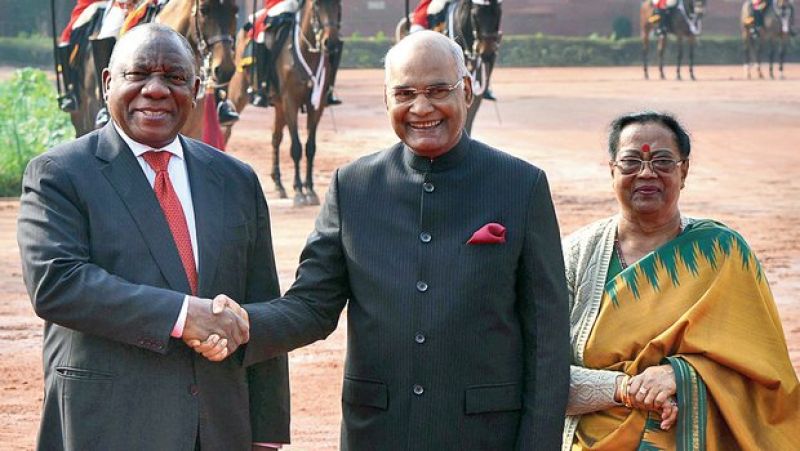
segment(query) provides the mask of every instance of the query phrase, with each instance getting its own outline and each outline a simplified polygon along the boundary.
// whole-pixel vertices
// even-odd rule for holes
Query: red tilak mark
[[[649,144],[643,144],[641,148],[644,153],[650,152],[651,149]]]

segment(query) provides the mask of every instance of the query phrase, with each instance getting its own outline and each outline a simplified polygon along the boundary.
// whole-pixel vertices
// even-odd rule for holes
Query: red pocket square
[[[502,225],[498,223],[488,223],[477,230],[467,242],[467,244],[500,244],[506,242],[505,236],[506,228]]]

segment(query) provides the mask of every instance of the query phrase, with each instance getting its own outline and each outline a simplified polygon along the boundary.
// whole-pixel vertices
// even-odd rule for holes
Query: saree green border
[[[621,287],[617,284],[624,283],[629,287],[636,300],[640,298],[642,285],[647,284],[655,291],[659,291],[658,268],[663,267],[669,275],[671,283],[675,286],[680,286],[681,273],[697,277],[700,258],[704,259],[711,267],[716,268],[719,258],[723,255],[727,258],[731,257],[734,249],[744,269],[748,269],[751,264],[755,265],[757,279],[761,280],[763,272],[759,262],[754,258],[748,245],[739,234],[720,223],[710,220],[700,220],[691,224],[677,237],[644,257],[634,265],[624,269],[614,278],[606,284],[605,289],[615,307],[619,306],[618,294]]]
[[[680,357],[675,356],[664,359],[673,367],[677,389],[676,393],[678,401],[679,410],[676,433],[676,447],[678,451],[699,450],[706,450],[707,410],[707,394],[705,384],[700,376],[690,364]]]

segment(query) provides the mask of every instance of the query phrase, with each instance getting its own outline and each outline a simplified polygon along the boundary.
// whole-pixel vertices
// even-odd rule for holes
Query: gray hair
[[[403,47],[413,46],[423,40],[427,40],[432,43],[445,45],[455,62],[457,74],[461,78],[469,76],[464,57],[463,50],[454,40],[440,33],[429,30],[421,30],[407,36],[388,50],[384,57],[385,83],[388,83],[391,64],[392,59],[396,52],[402,51]]]
[[[118,54],[123,53],[123,49],[128,46],[127,42],[132,40],[140,35],[146,36],[155,35],[163,35],[175,40],[182,48],[192,71],[192,76],[195,76],[195,51],[185,37],[170,27],[166,25],[158,23],[147,23],[136,26],[124,34],[118,41],[115,46],[109,61],[108,67],[110,71],[115,65],[118,58]]]

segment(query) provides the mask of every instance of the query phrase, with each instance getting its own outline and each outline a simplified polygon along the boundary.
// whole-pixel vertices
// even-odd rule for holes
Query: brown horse
[[[474,100],[468,111],[465,129],[470,134],[474,120],[483,98],[482,94],[489,85],[502,35],[500,28],[502,13],[501,3],[497,0],[491,0],[484,4],[475,4],[470,0],[458,0],[455,4],[448,7],[444,32],[463,48],[465,60],[473,82]],[[409,19],[403,19],[396,26],[395,35],[397,42],[404,37],[408,31],[407,24]]]
[[[789,0],[775,0],[769,1],[763,13],[763,24],[758,30],[757,35],[751,32],[750,15],[750,0],[746,0],[742,5],[740,21],[744,50],[744,62],[747,78],[751,80],[751,69],[755,64],[759,79],[764,77],[761,68],[761,51],[765,43],[769,45],[769,74],[771,79],[775,79],[773,65],[777,51],[778,66],[780,79],[784,79],[784,61],[790,36],[789,27],[793,19],[794,9]]]
[[[170,0],[156,16],[156,21],[172,27],[187,38],[195,52],[196,67],[199,75],[207,72],[205,80],[217,84],[224,84],[230,79],[235,70],[233,59],[233,33],[236,28],[236,14],[238,8],[234,0]],[[71,118],[77,136],[81,136],[95,129],[95,116],[103,105],[101,88],[99,84],[91,49],[89,46],[81,52],[75,64],[81,69],[79,92],[79,110],[71,113]],[[187,136],[198,139],[202,138],[204,102],[199,101],[181,132]]]
[[[272,86],[275,112],[272,139],[273,157],[272,178],[281,199],[288,197],[282,183],[279,162],[279,151],[283,136],[283,128],[288,125],[291,141],[291,157],[294,163],[294,206],[319,205],[319,199],[314,190],[313,179],[313,164],[316,151],[316,131],[326,104],[326,95],[331,79],[330,54],[339,43],[339,21],[341,9],[341,0],[306,0],[289,38],[280,49],[272,49],[278,82],[278,91]],[[242,61],[247,46],[251,44],[243,30],[239,32],[236,53],[237,70],[230,82],[229,96],[240,113],[248,103],[247,89],[251,82],[251,70],[242,69]],[[305,109],[307,138],[305,146],[306,166],[305,183],[300,175],[300,170],[303,147],[300,140],[298,117],[301,108]],[[231,126],[225,129],[226,139],[230,137]]]
[[[693,70],[694,64],[694,50],[696,43],[696,37],[702,30],[702,19],[705,8],[706,0],[678,0],[677,6],[672,9],[665,27],[668,33],[658,37],[658,59],[660,78],[665,79],[663,67],[663,58],[668,34],[673,34],[677,39],[678,51],[677,56],[676,79],[681,80],[681,67],[683,55],[683,40],[687,39],[689,54],[689,72],[691,79],[696,80]],[[648,57],[650,34],[657,26],[649,20],[655,11],[651,0],[643,0],[640,9],[640,26],[642,42],[642,54],[644,75],[645,79],[649,79],[648,66]]]

